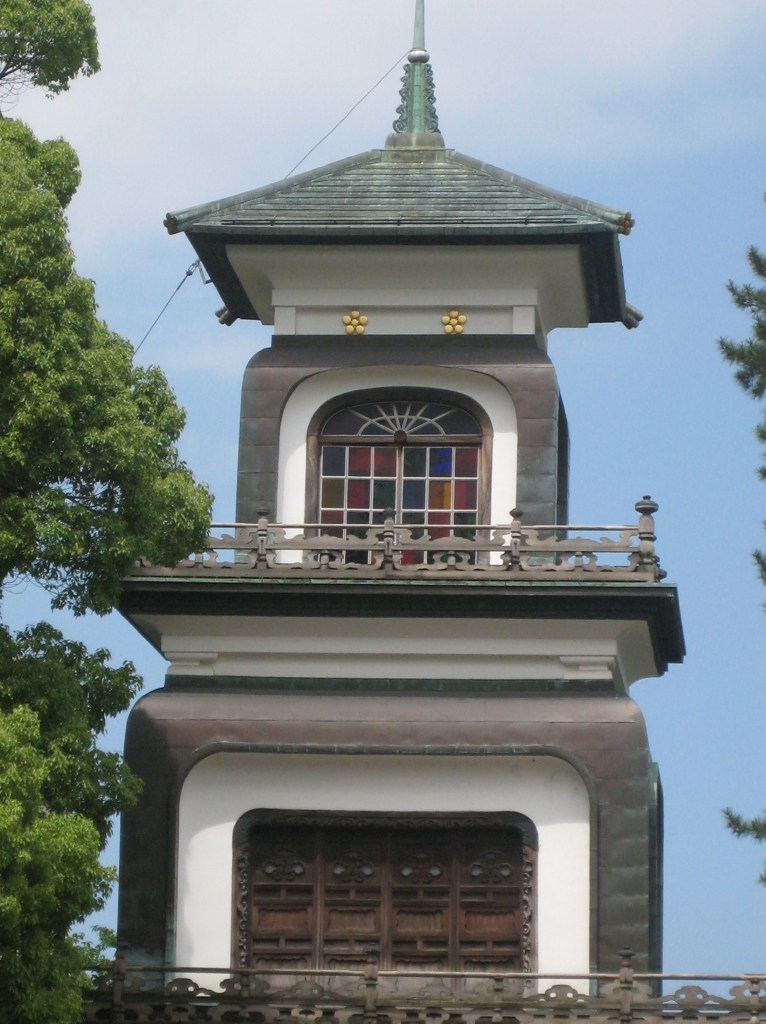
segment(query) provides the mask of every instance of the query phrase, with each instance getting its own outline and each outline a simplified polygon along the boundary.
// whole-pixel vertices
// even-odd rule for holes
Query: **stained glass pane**
[[[451,505],[452,489],[451,483],[439,481],[431,481],[429,484],[429,490],[428,505],[429,509],[450,509]]]
[[[396,500],[396,480],[381,480],[374,482],[373,489],[373,506],[378,509],[395,508]]]
[[[443,448],[433,448],[429,449],[429,472],[431,476],[451,476],[452,472],[453,456],[453,450],[450,446]]]
[[[336,510],[323,510],[321,517],[321,522],[324,524],[334,524],[343,522],[344,515],[342,510],[334,511]]]
[[[404,525],[422,525],[425,521],[425,513],[422,511],[416,511],[414,512],[405,512],[402,516],[402,521]]]
[[[348,490],[347,507],[350,509],[365,509],[369,508],[370,484],[369,480],[348,480]]]
[[[449,525],[451,517],[449,512],[430,512],[428,518],[429,524],[442,525]]]
[[[374,450],[374,472],[376,477],[395,477],[397,470],[397,449],[389,447],[376,447]]]
[[[473,477],[477,476],[478,464],[478,448],[474,447],[455,448],[455,475]]]
[[[348,449],[349,476],[369,476],[371,472],[371,449],[368,447],[353,447]]]
[[[461,511],[455,513],[454,518],[455,525],[475,525],[477,521],[476,512],[467,512]]]
[[[399,429],[408,434],[424,436],[481,436],[481,428],[477,420],[468,412],[451,406],[419,400],[401,400],[375,403],[365,403],[344,409],[329,417],[322,430],[323,436],[347,436],[351,437],[372,436],[391,436]]]
[[[425,507],[425,480],[403,480],[403,494],[402,507],[405,509],[420,509]]]
[[[427,450],[423,448],[407,447],[403,449],[403,477],[424,477],[426,474]]]
[[[325,476],[344,476],[346,469],[346,447],[334,446],[324,446],[322,450],[322,471]]]
[[[455,489],[454,506],[456,510],[472,509],[476,507],[477,501],[477,485],[475,480],[459,480],[455,482]]]
[[[362,524],[367,525],[369,522],[369,512],[365,510],[359,511],[349,510],[346,517],[348,524]]]
[[[321,500],[322,507],[327,508],[344,508],[344,480],[340,479],[327,479],[323,481]]]

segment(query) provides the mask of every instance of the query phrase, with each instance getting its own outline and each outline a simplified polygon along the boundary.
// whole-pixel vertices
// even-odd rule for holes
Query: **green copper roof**
[[[451,150],[374,150],[243,194],[168,215],[164,224],[172,234],[179,231],[236,235],[240,241],[369,241],[373,239],[478,242],[493,240],[532,240],[546,236],[552,240],[576,233],[629,233],[633,223],[630,214],[566,195]]]
[[[626,304],[617,234],[628,234],[633,224],[632,215],[559,192],[445,148],[438,129],[429,56],[425,48],[424,0],[416,0],[415,31],[405,73],[397,121],[384,149],[370,151],[258,189],[167,215],[165,223],[169,233],[186,232],[227,306],[226,320],[257,317],[226,255],[227,244],[487,244],[579,244],[591,321],[636,324],[641,315]]]

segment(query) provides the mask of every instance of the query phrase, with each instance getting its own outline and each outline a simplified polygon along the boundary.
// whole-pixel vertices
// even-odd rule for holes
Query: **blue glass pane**
[[[450,446],[443,448],[433,448],[429,449],[429,472],[431,476],[451,476],[452,472],[452,466],[453,450]]]
[[[403,480],[403,494],[402,507],[405,509],[423,509],[425,506],[425,480]]]
[[[324,476],[345,476],[346,454],[347,449],[344,447],[324,446],[322,450],[322,471]]]

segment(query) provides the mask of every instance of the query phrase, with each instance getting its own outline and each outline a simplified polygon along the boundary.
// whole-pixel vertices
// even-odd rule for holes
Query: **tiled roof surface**
[[[381,149],[235,197],[168,216],[169,230],[276,235],[333,233],[342,230],[354,235],[406,234],[501,235],[531,236],[630,230],[630,215],[556,192],[448,150],[399,152]]]

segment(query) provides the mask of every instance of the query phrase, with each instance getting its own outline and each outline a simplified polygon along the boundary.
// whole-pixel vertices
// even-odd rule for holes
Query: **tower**
[[[684,653],[676,590],[663,581],[654,553],[653,502],[638,503],[639,525],[587,537],[567,524],[568,429],[546,340],[550,330],[605,321],[635,326],[641,316],[625,300],[618,238],[632,229],[631,215],[553,191],[448,149],[439,131],[420,0],[395,128],[384,147],[241,195],[167,216],[169,231],[186,233],[225,303],[220,320],[255,319],[274,326],[272,344],[249,362],[243,381],[236,521],[202,554],[171,570],[141,565],[124,585],[122,610],[170,662],[164,686],[140,700],[129,722],[126,755],[145,783],[141,803],[123,819],[119,930],[137,963],[280,971],[359,968],[374,950],[382,968],[404,971],[522,971],[566,975],[614,968],[619,949],[630,946],[649,970],[660,964],[660,792],[640,711],[627,694],[636,678],[659,675]]]

